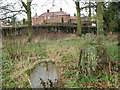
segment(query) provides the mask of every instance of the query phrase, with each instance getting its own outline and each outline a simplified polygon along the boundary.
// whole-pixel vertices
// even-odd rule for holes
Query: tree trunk
[[[31,7],[31,2],[27,2],[27,12],[28,24],[28,42],[31,42],[32,38],[32,26],[31,13],[31,9],[30,5]]]
[[[80,13],[80,9],[79,2],[75,2],[76,6],[77,14],[77,35],[80,36],[82,35],[81,30],[81,20]]]
[[[91,0],[89,0],[89,21],[91,21]]]
[[[79,63],[78,62],[79,72],[80,70],[79,75],[79,79],[81,79],[81,78],[86,76],[91,77],[95,74],[96,74],[98,70],[105,70],[103,69],[108,68],[108,70],[110,70],[109,67],[109,62],[110,64],[109,58],[107,54],[107,50],[105,46],[101,45],[103,40],[103,36],[102,38],[103,32],[103,4],[102,2],[98,2],[97,9],[97,29],[98,43],[97,41],[96,45],[89,45],[82,49],[81,48]]]
[[[102,35],[104,34],[103,31],[103,2],[98,2],[97,7],[97,28],[98,40],[97,44],[100,45],[101,45],[103,41],[102,42],[103,38]]]
[[[86,46],[85,48],[81,49],[80,54],[79,62],[78,65],[79,69],[79,73],[78,78],[81,79],[82,79],[82,78],[87,76],[91,78],[92,77],[97,74],[97,71],[102,70],[103,70],[107,67],[106,66],[108,67],[109,63],[108,64],[109,60],[109,59],[107,55],[107,49],[101,45],[94,45],[96,46],[90,45],[92,46]],[[108,69],[109,71],[109,68]]]
[[[88,27],[90,33],[91,30],[90,30],[91,18],[91,0],[89,0],[89,10],[88,21],[88,25],[89,29]]]

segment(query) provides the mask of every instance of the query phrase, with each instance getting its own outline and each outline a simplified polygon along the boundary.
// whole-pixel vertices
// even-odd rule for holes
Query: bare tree
[[[25,9],[27,13],[28,25],[28,42],[30,42],[32,38],[32,26],[31,13],[31,4],[32,0],[27,0],[27,4],[24,4],[26,3],[22,1],[24,0],[21,0],[21,2]]]
[[[0,19],[3,20],[10,18],[12,18],[12,17],[22,13],[25,12],[27,14],[28,24],[28,41],[30,42],[32,38],[32,27],[31,12],[31,4],[33,0],[25,0],[28,2],[26,3],[22,0],[17,0],[13,2],[7,2],[9,1],[4,2],[3,0],[0,1],[1,6],[0,9],[1,13],[0,14],[1,14]],[[12,16],[10,15],[13,14]]]
[[[82,31],[81,27],[81,23],[80,10],[80,6],[79,2],[75,2],[76,6],[77,14],[77,35],[80,36],[82,35],[81,29]]]
[[[15,16],[24,12],[26,12],[23,8],[23,7],[18,0],[16,2],[16,0],[12,2],[8,0],[4,1],[5,0],[0,0],[0,20],[4,20]]]
[[[80,36],[82,35],[81,22],[81,18],[80,15],[81,17],[80,12],[80,5],[79,0],[75,0],[77,1],[73,0],[75,2],[76,6],[77,16],[77,35]]]

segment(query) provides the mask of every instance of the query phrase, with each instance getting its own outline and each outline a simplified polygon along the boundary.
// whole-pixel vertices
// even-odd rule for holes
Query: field
[[[82,49],[86,44],[96,43],[97,39],[97,36],[93,34],[85,34],[81,36],[83,37],[77,37],[76,34],[72,34],[54,33],[55,34],[50,34],[44,35],[42,39],[38,36],[33,38],[32,42],[28,42],[26,41],[26,37],[17,36],[13,37],[3,37],[2,42],[2,71],[1,69],[2,75],[2,87],[5,88],[30,88],[30,86],[26,75],[24,71],[32,65],[36,61],[42,59],[54,59],[57,70],[57,73],[59,78],[59,82],[58,87],[71,88],[116,88],[120,87],[120,84],[118,80],[120,79],[120,74],[116,71],[111,70],[112,74],[107,73],[107,71],[98,71],[98,75],[94,76],[90,79],[87,77],[83,78],[80,80],[78,80],[78,63],[80,51],[81,47]],[[115,62],[115,67],[117,68],[119,63],[116,63],[119,59],[118,50],[119,50],[117,45],[118,41],[117,34],[109,34],[104,37],[104,44],[107,48],[108,54],[113,63],[114,62]]]

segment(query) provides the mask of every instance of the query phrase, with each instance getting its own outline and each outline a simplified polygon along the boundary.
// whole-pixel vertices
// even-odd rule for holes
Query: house
[[[39,17],[38,16],[36,12],[35,14],[32,18],[32,25],[39,24],[41,23],[38,23],[42,21],[40,21],[38,22]]]
[[[62,17],[64,21],[64,23],[68,23],[68,22],[70,18],[70,14],[63,11],[62,12],[62,8],[60,8],[60,11],[54,12],[49,12],[49,10],[46,10],[48,11],[44,13],[39,16],[38,17],[36,13],[34,17],[33,15],[32,22],[33,25],[37,24],[41,24],[45,22],[47,22],[54,23],[52,22],[61,23],[62,21]]]
[[[0,26],[3,26],[4,24],[1,20],[0,22]]]
[[[70,22],[73,23],[77,23],[77,17],[75,16],[70,16]]]
[[[91,26],[95,26],[95,23],[93,21],[89,21],[88,17],[81,17],[81,24],[82,26],[86,26],[90,25]],[[73,23],[77,23],[77,16],[71,16],[70,18],[70,22]]]
[[[81,22],[82,26],[96,26],[95,20],[94,22],[92,18],[90,22],[89,19],[89,18],[85,16],[86,17],[81,17]]]
[[[62,12],[62,8],[60,8],[60,11],[54,12],[49,12],[49,10],[46,10],[48,11],[44,13],[39,16],[38,17],[37,12],[32,18],[32,25],[41,24],[45,23],[43,22],[55,23],[53,22],[60,23],[62,22],[62,17],[64,21],[64,23],[71,23],[69,22],[73,23],[77,23],[77,16],[76,15],[72,16],[70,16],[70,14],[63,11]],[[92,25],[92,22],[89,23],[89,21],[88,17],[81,17],[81,22],[82,26],[85,26]]]
[[[22,21],[21,19],[20,24],[23,24],[23,20]],[[25,21],[26,22],[27,22],[26,18]]]

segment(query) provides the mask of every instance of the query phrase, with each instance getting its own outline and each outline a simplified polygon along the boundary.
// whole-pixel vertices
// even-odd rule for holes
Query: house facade
[[[73,23],[77,23],[77,17],[75,16],[70,16],[70,22]]]
[[[33,25],[37,24],[41,24],[45,22],[47,22],[54,23],[52,22],[61,23],[62,21],[62,17],[64,21],[64,23],[67,23],[68,22],[70,18],[70,14],[63,11],[62,12],[62,8],[60,8],[60,11],[56,12],[49,12],[49,10],[46,10],[48,11],[44,13],[39,16],[36,14],[35,15],[34,17],[33,15],[32,22]]]
[[[0,26],[3,26],[4,24],[1,20],[0,22]]]
[[[20,24],[23,24],[23,20],[22,21],[21,19]],[[27,22],[26,18],[25,21],[26,22]]]
[[[49,21],[50,24],[55,22],[56,23],[61,23],[62,21],[62,17],[65,24],[66,23],[77,23],[77,16],[76,15],[72,16],[70,16],[70,14],[63,11],[62,12],[62,8],[60,8],[60,11],[56,12],[49,12],[49,10],[46,10],[48,11],[44,13],[39,16],[38,17],[37,12],[32,18],[32,25],[40,24],[44,24],[46,21],[48,23]],[[92,22],[89,22],[88,17],[81,17],[81,22],[82,26],[85,26],[92,25]]]

